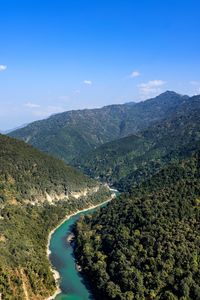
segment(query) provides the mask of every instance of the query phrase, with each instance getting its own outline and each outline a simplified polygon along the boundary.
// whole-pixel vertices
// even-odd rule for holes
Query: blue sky
[[[72,109],[100,107],[108,104],[142,100],[156,95],[166,90],[174,90],[181,93],[190,95],[200,93],[200,0],[195,0],[108,0],[33,0],[0,0],[0,105],[0,129],[4,130],[35,120],[47,117],[51,114]]]

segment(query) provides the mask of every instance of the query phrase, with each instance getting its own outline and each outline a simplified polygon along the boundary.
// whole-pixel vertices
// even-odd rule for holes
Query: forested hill
[[[194,96],[186,100],[175,109],[167,117],[160,121],[155,122],[145,130],[138,132],[137,135],[133,135],[107,143],[92,151],[87,155],[83,155],[79,160],[75,160],[74,164],[81,167],[83,171],[93,177],[99,178],[113,184],[122,190],[127,190],[140,182],[145,180],[160,170],[165,165],[171,161],[179,160],[191,155],[192,152],[200,149],[200,96]]]
[[[29,145],[28,145],[21,141],[2,135],[0,135],[0,202],[8,201],[12,202],[17,201],[37,201],[59,197],[67,197],[73,192],[79,192],[84,189],[91,188],[98,185],[95,181],[90,179],[72,167],[68,166],[62,161],[43,153]]]
[[[138,103],[129,103],[121,105],[114,105],[108,106],[98,109],[90,109],[70,111],[54,115],[47,119],[35,122],[8,134],[11,136],[21,139],[46,152],[65,160],[66,162],[70,162],[75,158],[81,157],[84,154],[107,142],[135,133],[147,127],[153,122],[163,119],[174,111],[174,109],[186,100],[189,96],[183,96],[176,93],[168,91],[154,98]]]
[[[46,250],[47,246],[47,240],[49,232],[58,225],[65,216],[74,212],[102,202],[110,198],[110,192],[108,188],[91,179],[77,171],[60,160],[43,153],[29,145],[21,141],[6,136],[0,135],[0,250],[0,298],[10,300],[22,299],[39,300],[44,300],[54,293],[56,286],[47,256]]]
[[[149,299],[162,300],[200,300],[200,270],[199,266],[200,248],[200,156],[198,151],[188,159],[170,165],[162,170],[152,178],[133,190],[129,196],[122,195],[120,199],[111,203],[92,216],[86,217],[79,221],[75,230],[77,238],[76,255],[85,273],[88,277],[91,283],[97,299],[103,299],[107,300],[114,299],[119,300],[132,299],[143,300]]]

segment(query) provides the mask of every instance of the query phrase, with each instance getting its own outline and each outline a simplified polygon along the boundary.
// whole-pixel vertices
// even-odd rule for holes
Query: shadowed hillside
[[[79,159],[75,160],[74,164],[80,167],[86,173],[93,177],[96,177],[115,185],[122,190],[126,190],[140,182],[145,180],[160,170],[161,167],[171,161],[175,161],[186,157],[196,150],[200,148],[200,96],[196,96],[186,100],[180,105],[175,108],[173,112],[161,121],[154,123],[145,130],[137,133],[137,136],[133,135],[107,143]]]

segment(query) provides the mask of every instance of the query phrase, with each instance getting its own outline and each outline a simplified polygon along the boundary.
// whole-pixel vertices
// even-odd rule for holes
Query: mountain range
[[[134,135],[130,135],[124,138],[113,141],[105,144],[92,151],[87,155],[83,155],[81,158],[74,161],[75,165],[79,166],[83,171],[93,177],[109,182],[122,190],[127,190],[141,181],[146,179],[159,171],[162,166],[172,161],[185,158],[200,148],[200,96],[195,96],[182,101],[179,105],[174,107],[173,111],[163,119],[155,122],[148,126],[145,130],[139,131]]]
[[[121,105],[112,105],[97,109],[90,109],[70,111],[54,115],[44,120],[34,122],[22,128],[9,133],[9,136],[21,139],[39,149],[64,160],[68,163],[75,159],[79,158],[83,155],[107,142],[115,140],[137,132],[146,128],[155,122],[161,120],[171,114],[175,108],[186,100],[188,96],[180,95],[174,92],[167,91],[157,97],[138,103],[129,103]]]
[[[47,119],[29,124],[8,134],[9,136],[0,135],[0,231],[0,244],[1,248],[0,259],[0,290],[7,299],[20,299],[24,293],[23,286],[27,286],[30,298],[41,300],[51,295],[55,288],[55,284],[46,255],[47,233],[53,228],[69,213],[109,198],[110,194],[107,186],[99,182],[106,182],[118,188],[121,192],[120,198],[99,211],[96,215],[82,218],[75,228],[76,238],[75,253],[84,273],[88,278],[97,299],[116,299],[195,300],[200,299],[199,274],[199,206],[200,191],[199,176],[200,126],[200,96],[189,97],[168,91],[158,96],[142,102],[108,106],[98,109],[71,111],[51,116]]]
[[[159,171],[161,167],[171,161],[184,158],[193,151],[199,148],[199,134],[200,124],[199,120],[200,106],[200,96],[189,97],[185,95],[181,95],[171,91],[168,91],[156,97],[139,103],[128,103],[121,105],[113,105],[104,107],[100,109],[73,111],[63,113],[55,115],[45,120],[35,122],[23,128],[10,133],[9,135],[23,140],[48,153],[60,158],[81,170],[86,174],[94,178],[105,181],[121,190],[128,190],[142,181]]]

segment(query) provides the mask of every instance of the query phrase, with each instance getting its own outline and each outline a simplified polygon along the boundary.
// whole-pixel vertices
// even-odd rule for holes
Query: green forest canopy
[[[171,165],[165,168],[146,182],[133,189],[130,195],[122,195],[118,200],[111,203],[96,214],[81,219],[77,224],[75,231],[77,238],[77,243],[75,252],[78,260],[83,267],[83,271],[88,277],[96,294],[97,299],[114,299],[143,300],[147,299],[166,300],[196,300],[200,299],[200,200],[200,157],[198,152],[190,158]]]

